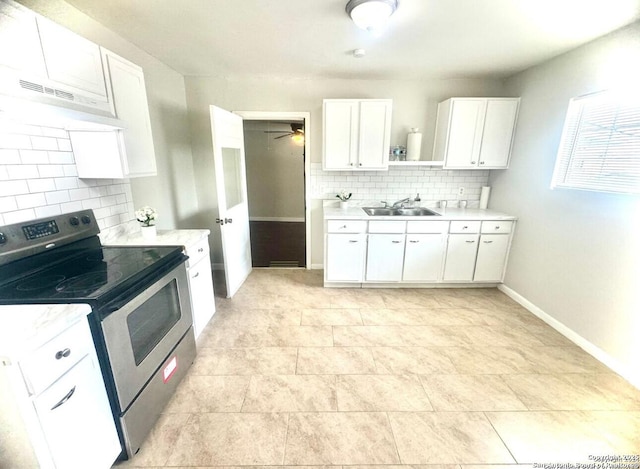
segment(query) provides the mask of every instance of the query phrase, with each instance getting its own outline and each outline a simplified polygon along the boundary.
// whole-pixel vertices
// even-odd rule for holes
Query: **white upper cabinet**
[[[31,76],[46,77],[46,70],[35,15],[27,10],[8,2],[0,1],[0,45],[0,65],[22,71]]]
[[[386,170],[388,166],[388,159],[390,139],[392,100],[386,99],[367,99],[363,100],[351,99],[328,99],[323,101],[323,170]]]
[[[508,167],[518,110],[520,98],[451,98],[439,104],[433,156],[433,160],[444,161],[444,169],[503,169]]]
[[[77,89],[106,99],[106,90],[100,50],[99,46],[64,28],[46,19],[38,17],[37,22],[48,75],[50,79]]]
[[[124,132],[124,142],[127,154],[128,177],[137,176],[147,176],[156,174],[156,164],[155,155],[144,75],[142,68],[107,50],[102,49],[107,79],[109,101],[113,104],[116,117],[124,121],[127,126]]]
[[[114,178],[118,179],[136,177],[152,176],[157,174],[155,155],[143,72],[140,67],[107,50],[102,49],[109,100],[113,107],[113,111],[117,118],[124,122],[126,127],[122,130],[104,132],[88,131],[69,131],[70,138],[77,165],[78,178]]]

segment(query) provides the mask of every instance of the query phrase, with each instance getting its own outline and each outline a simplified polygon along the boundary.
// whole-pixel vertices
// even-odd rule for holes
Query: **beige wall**
[[[630,27],[513,77],[507,82],[509,92],[522,97],[514,149],[509,170],[492,172],[489,183],[494,187],[489,207],[517,215],[519,220],[507,271],[506,286],[604,352],[627,377],[634,375],[636,383],[640,383],[638,368],[640,353],[640,201],[637,197],[571,190],[549,190],[558,145],[568,104],[570,98],[625,83],[640,84],[640,22]]]
[[[193,168],[185,96],[184,78],[178,73],[73,7],[61,0],[21,0],[20,3],[84,37],[118,54],[142,67],[144,71],[158,171],[158,176],[152,177],[130,179],[135,207],[150,205],[156,208],[159,213],[158,227],[162,229],[177,228],[194,228],[194,215],[197,211],[197,200],[193,180]]]
[[[291,126],[286,123],[277,123],[266,121],[244,121],[245,149],[247,173],[247,186],[250,217],[288,219],[295,218],[303,221],[305,216],[304,195],[304,147],[296,144],[284,133],[265,133],[265,131],[280,130],[286,132],[291,131]],[[283,135],[286,137],[275,139]]]
[[[221,262],[219,232],[215,224],[217,203],[215,199],[210,122],[208,106],[213,104],[231,111],[294,111],[311,113],[311,125],[307,132],[311,139],[311,161],[320,163],[322,159],[322,98],[393,98],[393,110],[391,144],[406,144],[406,135],[410,127],[420,127],[423,131],[423,158],[429,159],[433,141],[437,103],[452,96],[500,96],[504,94],[502,80],[426,80],[414,81],[392,80],[294,79],[259,77],[185,77],[187,98],[190,120],[192,144],[200,210],[199,226],[212,229],[211,245],[215,262]],[[321,200],[312,200],[311,204],[312,234],[311,247],[312,251],[311,266],[323,264],[322,205]]]

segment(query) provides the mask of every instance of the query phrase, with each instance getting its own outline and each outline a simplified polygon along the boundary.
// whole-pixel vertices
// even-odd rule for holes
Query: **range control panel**
[[[100,231],[92,210],[84,210],[76,212],[15,224],[0,227],[0,265],[50,249],[54,247],[64,245],[90,236],[97,235]]]

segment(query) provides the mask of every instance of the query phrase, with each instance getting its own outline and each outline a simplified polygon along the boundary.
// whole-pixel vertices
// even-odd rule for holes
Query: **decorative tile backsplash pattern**
[[[353,172],[349,171],[323,171],[321,164],[311,163],[311,198],[337,200],[334,196],[343,189],[353,193],[352,199],[356,203],[387,201],[392,202],[408,197],[414,197],[419,192],[421,200],[420,205],[427,206],[436,206],[439,200],[455,201],[467,199],[469,207],[478,207],[482,187],[488,184],[489,170],[444,170],[438,167],[420,166],[390,166],[388,171]],[[464,196],[457,195],[460,187],[464,187]]]
[[[84,209],[92,208],[102,230],[134,219],[134,208],[129,180],[96,179],[79,179],[68,133],[61,129],[20,124],[0,120],[0,225],[19,223],[23,221]]]

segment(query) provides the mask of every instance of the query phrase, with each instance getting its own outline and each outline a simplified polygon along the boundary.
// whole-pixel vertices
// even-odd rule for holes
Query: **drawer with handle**
[[[327,231],[330,233],[358,233],[365,232],[367,228],[367,222],[359,220],[327,220]]]
[[[205,237],[199,241],[195,244],[187,247],[185,252],[189,257],[187,264],[187,268],[188,268],[196,264],[201,259],[209,256],[210,251],[208,241],[208,237]]]
[[[513,223],[512,221],[482,221],[481,232],[483,234],[500,234],[502,233],[507,234],[511,232]]]
[[[44,390],[59,377],[77,363],[94,348],[92,337],[87,321],[83,318],[60,334],[31,353],[19,362],[23,375],[31,394],[37,394]]]
[[[452,233],[462,234],[473,233],[477,233],[480,231],[481,221],[451,221],[449,232]]]

